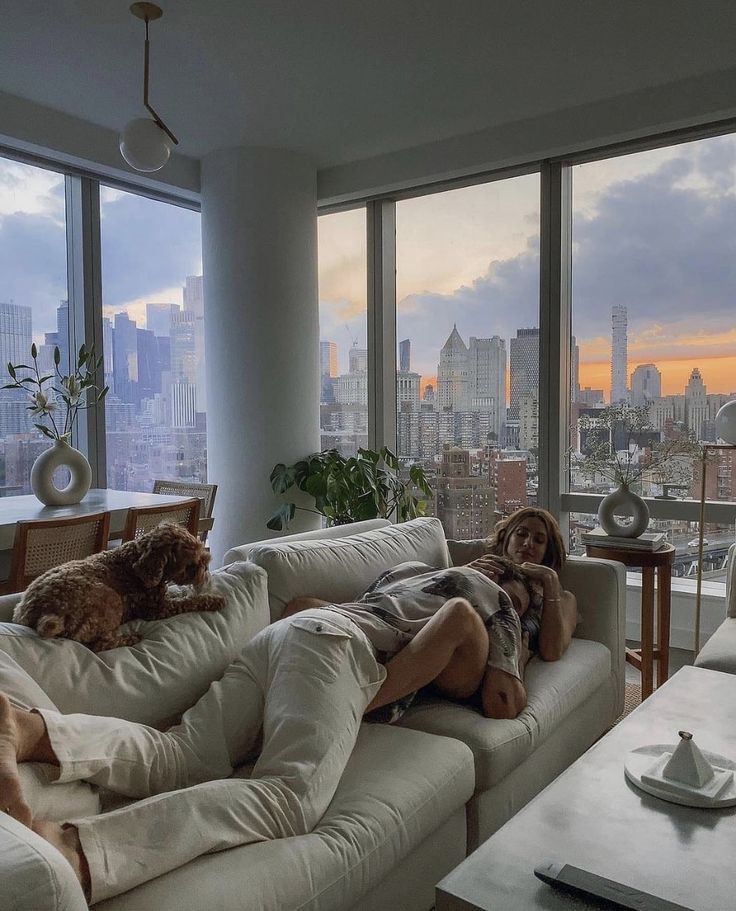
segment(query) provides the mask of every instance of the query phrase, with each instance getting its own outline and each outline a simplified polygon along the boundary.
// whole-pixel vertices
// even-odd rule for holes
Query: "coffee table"
[[[733,867],[736,854],[736,808],[706,811],[663,802],[638,790],[624,778],[624,758],[629,750],[648,744],[677,742],[679,729],[691,730],[699,747],[736,761],[736,675],[685,666],[590,749],[444,879],[436,887],[436,911],[516,911],[599,908],[603,905],[567,896],[540,882],[533,874],[534,867],[545,862],[564,862],[700,911],[725,911],[736,906]]]

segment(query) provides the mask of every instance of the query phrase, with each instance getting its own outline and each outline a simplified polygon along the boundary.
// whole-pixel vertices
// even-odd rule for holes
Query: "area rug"
[[[612,728],[622,720],[632,711],[641,704],[642,699],[641,686],[639,683],[625,682],[625,693],[624,708],[622,714],[613,722]]]

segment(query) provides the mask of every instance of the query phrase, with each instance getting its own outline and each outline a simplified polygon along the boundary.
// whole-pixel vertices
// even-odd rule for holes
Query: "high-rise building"
[[[631,405],[638,406],[648,404],[661,397],[661,374],[655,364],[643,364],[636,367],[631,376]]]
[[[466,410],[479,411],[490,415],[490,432],[495,434],[496,439],[501,439],[506,415],[506,350],[504,340],[497,336],[490,338],[470,338],[468,353]]]
[[[147,399],[152,399],[155,393],[161,393],[161,373],[159,363],[158,350],[156,337],[152,331],[143,329],[136,329],[137,345],[138,382],[136,391],[138,402]]]
[[[411,343],[410,339],[406,339],[399,342],[399,370],[403,373],[409,373],[411,370],[410,360],[411,362]]]
[[[628,401],[627,381],[628,373],[627,313],[627,308],[622,305],[612,305],[612,344],[611,367],[611,392],[610,399],[612,404]]]
[[[421,375],[417,373],[399,371],[396,376],[397,392],[397,413],[404,412],[412,412],[419,411],[420,405],[420,393]]]
[[[368,353],[367,349],[354,346],[349,349],[349,373],[367,373],[368,365]]]
[[[455,324],[452,331],[440,352],[437,376],[437,406],[439,410],[456,411],[466,410],[468,379],[468,350],[457,329]]]
[[[522,396],[531,395],[538,399],[539,391],[539,327],[532,328],[520,328],[516,330],[516,338],[510,338],[510,399],[509,418],[513,420],[519,420],[519,406]]]
[[[321,403],[330,404],[334,402],[334,379],[338,374],[338,355],[337,344],[332,341],[324,341],[320,340],[320,367]]]
[[[696,439],[702,439],[703,424],[708,420],[708,406],[705,385],[700,370],[696,366],[691,373],[685,391],[685,405],[686,415],[685,420],[687,428],[695,434]]]
[[[130,319],[126,312],[121,312],[114,315],[113,352],[113,391],[120,401],[126,403],[136,403],[136,387],[138,379],[136,322]]]
[[[15,364],[27,362],[32,341],[31,307],[9,303],[0,303],[0,364],[4,370],[8,362]]]
[[[170,336],[172,320],[174,315],[182,309],[178,304],[168,303],[148,303],[146,306],[146,328],[154,333],[157,337],[166,337]]]
[[[468,450],[446,443],[443,448],[440,470],[435,483],[436,493],[436,515],[441,521],[449,538],[470,539],[486,537],[494,525],[494,495],[488,477],[471,473],[471,458]]]
[[[203,292],[203,276],[199,275],[186,276],[185,285],[182,290],[183,309],[194,314],[195,381],[197,392],[197,411],[203,414],[206,410],[205,332],[205,304]]]

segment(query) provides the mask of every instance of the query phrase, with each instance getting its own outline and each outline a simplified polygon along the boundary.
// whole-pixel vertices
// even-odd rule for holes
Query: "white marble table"
[[[676,743],[679,729],[690,730],[701,748],[736,761],[736,675],[685,666],[588,751],[442,881],[436,888],[436,911],[570,911],[603,906],[566,896],[538,880],[533,874],[534,867],[545,862],[565,862],[699,911],[723,911],[736,907],[733,866],[736,855],[736,808],[713,810],[690,808],[661,801],[638,790],[624,778],[624,757],[630,749],[654,743]]]
[[[111,511],[110,540],[121,537],[128,508],[176,503],[191,498],[179,496],[104,489],[91,489],[80,503],[68,506],[50,507],[44,506],[34,495],[0,498],[0,557],[5,552],[8,559],[13,545],[15,526],[18,521],[60,518],[71,518],[96,512]],[[212,519],[200,519],[199,532],[207,530],[212,526]],[[3,570],[0,566],[0,579]]]

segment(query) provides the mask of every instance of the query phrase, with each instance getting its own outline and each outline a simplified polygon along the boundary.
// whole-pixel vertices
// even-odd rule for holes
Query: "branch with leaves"
[[[590,473],[597,473],[619,485],[627,487],[637,482],[645,472],[650,472],[661,479],[666,479],[668,465],[680,458],[701,458],[702,450],[692,432],[683,430],[673,437],[657,441],[650,446],[645,443],[644,438],[651,435],[655,428],[651,425],[648,405],[636,406],[620,404],[607,406],[594,415],[584,415],[579,420],[579,429],[586,433],[586,453],[582,454],[569,450],[570,467]],[[614,445],[616,436],[624,436],[625,446],[618,448]]]
[[[408,483],[399,476],[399,458],[385,446],[378,452],[360,448],[354,457],[346,458],[334,449],[318,452],[289,466],[279,462],[271,471],[270,480],[273,491],[281,496],[294,487],[314,497],[315,508],[301,507],[292,502],[284,503],[271,517],[267,523],[268,528],[278,531],[287,529],[298,508],[325,516],[331,526],[380,517],[387,518],[395,514],[400,522],[423,514],[424,503],[415,490],[429,497],[434,495],[421,465],[410,465]]]
[[[34,342],[31,347],[32,365],[7,363],[7,371],[13,382],[3,385],[2,389],[17,389],[25,393],[31,401],[27,408],[33,418],[48,419],[49,423],[34,423],[35,427],[49,439],[66,441],[70,438],[78,412],[96,404],[104,398],[110,388],[106,386],[100,390],[95,383],[96,376],[102,365],[102,357],[95,357],[94,346],[80,346],[75,368],[70,374],[61,374],[61,355],[59,347],[55,345],[53,354],[54,372],[42,375],[38,360],[37,346]],[[64,403],[64,408],[60,409],[57,399]],[[20,376],[20,371],[28,371],[28,375]],[[58,424],[54,416],[55,411],[59,420]]]

